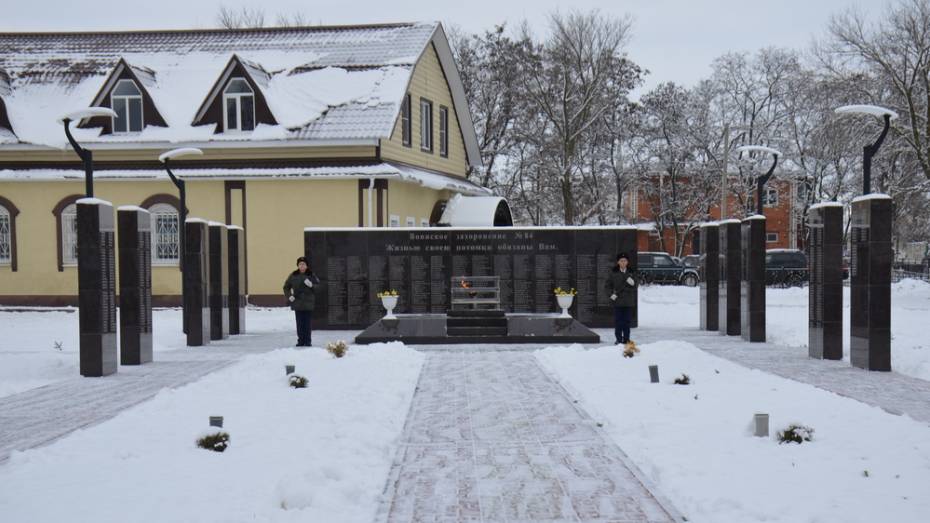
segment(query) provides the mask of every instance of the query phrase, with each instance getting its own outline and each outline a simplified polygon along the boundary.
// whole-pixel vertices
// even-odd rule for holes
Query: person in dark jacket
[[[299,257],[297,261],[297,269],[288,276],[283,287],[284,294],[291,308],[295,313],[298,339],[297,347],[311,347],[311,317],[315,302],[315,286],[320,284],[319,278],[312,273],[305,257]]]
[[[614,308],[616,344],[627,344],[630,340],[630,327],[632,311],[636,301],[635,290],[637,285],[635,276],[629,268],[629,259],[626,253],[622,253],[617,256],[617,261],[606,282],[606,287]]]

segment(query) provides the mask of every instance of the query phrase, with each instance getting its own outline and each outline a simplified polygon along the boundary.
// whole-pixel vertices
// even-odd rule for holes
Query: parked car
[[[691,268],[697,270],[699,270],[700,265],[701,255],[687,255],[682,260],[682,265],[687,268]]]
[[[808,267],[808,261],[804,252],[796,249],[771,249],[766,251],[765,263],[766,267],[766,284],[786,287],[801,286],[809,280]]]
[[[699,275],[696,268],[686,267],[681,263],[677,263],[673,257],[663,252],[639,252],[637,259],[637,270],[640,276],[640,282],[646,284],[654,283],[661,284],[682,284],[693,287],[699,284]]]

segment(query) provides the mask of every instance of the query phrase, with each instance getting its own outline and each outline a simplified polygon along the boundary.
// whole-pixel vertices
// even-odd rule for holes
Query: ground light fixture
[[[85,119],[97,117],[117,117],[117,114],[112,109],[104,107],[90,107],[83,109],[71,112],[62,117],[58,121],[64,125],[64,132],[70,144],[76,153],[82,160],[85,172],[85,196],[89,198],[94,197],[93,178],[93,167],[92,152],[80,146],[72,135],[69,124],[73,121],[81,121]]]
[[[871,194],[871,166],[872,158],[877,152],[885,138],[890,128],[890,122],[898,117],[897,113],[889,109],[883,107],[872,105],[858,104],[860,105],[847,105],[835,109],[835,113],[843,115],[852,114],[864,114],[879,117],[883,119],[884,125],[882,132],[874,143],[863,146],[863,195]]]
[[[772,165],[766,174],[757,178],[756,182],[757,188],[756,201],[757,215],[763,215],[763,190],[764,186],[773,174],[778,163],[778,159],[781,154],[781,152],[773,148],[759,145],[746,145],[737,148],[736,151],[740,153],[750,153],[755,152],[765,154],[769,154],[773,156],[774,160]]]

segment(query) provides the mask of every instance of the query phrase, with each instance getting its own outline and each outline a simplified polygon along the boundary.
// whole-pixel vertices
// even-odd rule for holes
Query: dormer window
[[[134,81],[127,79],[120,79],[111,93],[111,106],[117,116],[113,119],[113,134],[119,134],[141,132],[144,126],[143,119],[142,93]]]
[[[224,130],[229,131],[252,131],[255,126],[255,112],[254,93],[248,82],[243,78],[236,77],[230,80],[223,93],[224,115]]]

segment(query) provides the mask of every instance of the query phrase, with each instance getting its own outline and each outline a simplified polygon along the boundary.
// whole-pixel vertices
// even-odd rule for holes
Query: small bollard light
[[[223,416],[210,416],[209,419],[209,425],[212,427],[217,427],[222,428],[223,426]]]
[[[754,416],[754,437],[769,437],[769,415],[764,413],[756,413]]]
[[[649,371],[651,383],[659,383],[659,379],[658,366],[656,365],[650,365],[649,367]]]
[[[289,375],[294,373],[295,371],[295,365],[286,365],[286,375]]]

